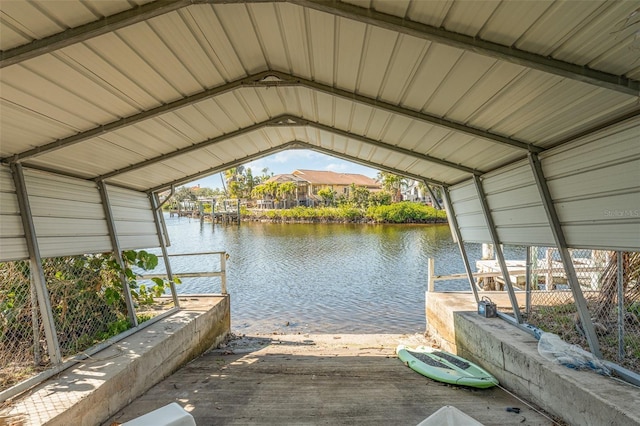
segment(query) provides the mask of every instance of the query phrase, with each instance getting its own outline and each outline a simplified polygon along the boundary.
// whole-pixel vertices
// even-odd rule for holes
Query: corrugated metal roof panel
[[[248,7],[248,11],[255,30],[257,39],[265,56],[266,62],[270,69],[276,68],[286,70],[291,70],[291,64],[285,42],[280,12],[280,8],[270,3],[253,4]]]
[[[383,85],[380,89],[380,97],[394,104],[404,104],[404,100],[407,94],[408,87],[414,78],[428,50],[430,43],[410,36],[400,35],[397,40],[391,59],[388,65]]]
[[[439,19],[431,19],[425,22],[423,18],[419,20],[435,27],[443,27],[450,31],[476,37],[488,21],[495,13],[502,3],[501,1],[488,1],[468,2],[452,1],[450,2],[443,2],[442,12],[438,9],[434,9],[440,13],[444,12],[444,15],[433,15]]]
[[[112,121],[115,117],[96,105],[87,92],[80,94],[69,91],[69,87],[73,88],[73,80],[68,80],[69,75],[55,66],[61,62],[48,56],[31,60],[29,69],[20,65],[3,69],[2,74],[3,87],[2,96],[6,101],[18,105],[26,105],[22,113],[27,113],[37,126],[39,121],[54,121],[57,125],[62,127],[66,133],[60,133],[61,137],[76,131],[91,128],[103,121]],[[51,80],[66,81],[65,87]],[[75,77],[82,79],[81,75]],[[57,133],[53,137],[59,137]]]
[[[50,173],[46,173],[35,170],[25,169],[24,172],[26,186],[29,197],[39,197],[66,200],[72,202],[92,203],[99,208],[101,201],[97,188],[97,185],[93,182],[75,179]]]
[[[71,236],[66,236],[44,237],[38,239],[38,244],[42,258],[65,256],[70,256],[88,253],[99,253],[110,252],[112,249],[110,241],[106,235],[100,238],[95,235],[75,235]]]
[[[81,217],[92,220],[105,220],[105,215],[102,207],[92,203],[87,203],[80,201],[76,201],[70,204],[69,200],[43,197],[30,197],[30,204],[34,215],[41,217],[45,217],[74,218]],[[73,206],[72,210],[69,206]]]
[[[136,79],[142,83],[142,75],[146,76],[145,81],[152,93],[159,93],[163,100],[172,100],[201,91],[203,87],[193,76],[174,52],[169,49],[164,39],[171,38],[180,33],[180,29],[168,24],[168,20],[158,17],[146,23],[141,23],[121,29],[117,33],[119,41],[130,50],[135,57],[136,65],[134,73]],[[162,33],[162,40],[158,35]]]
[[[36,3],[22,2],[3,2],[2,6],[3,24],[1,27],[7,27],[12,29],[7,40],[3,37],[1,42],[2,50],[17,46],[32,40],[41,38],[58,33],[66,29],[63,25],[51,19]],[[76,6],[80,3],[75,1],[72,5]],[[1,33],[4,37],[5,32]]]
[[[198,42],[196,33],[199,29],[190,18],[190,14],[181,11],[177,13],[171,13],[159,16],[149,21],[148,26],[145,30],[149,38],[158,37],[161,49],[151,53],[156,67],[168,68],[172,71],[171,80],[182,87],[182,94],[194,93],[206,87],[210,87],[221,84],[225,81],[217,71],[214,62],[207,54],[205,47]],[[149,45],[144,44],[138,48],[149,50]],[[136,33],[136,44],[141,43]],[[211,9],[206,9],[211,15]]]
[[[486,21],[478,34],[481,38],[493,41],[506,46],[513,46],[520,39],[521,35],[535,23],[546,13],[553,3],[553,0],[536,0],[538,1],[522,2],[502,1]]]
[[[39,115],[35,112],[17,104],[7,102],[0,99],[0,124],[2,140],[0,144],[0,154],[2,157],[14,155],[35,146],[45,143],[53,142],[56,134],[62,136],[68,134],[69,127],[53,120],[48,119]]]
[[[104,220],[94,220],[75,217],[76,218],[45,217],[35,216],[34,221],[35,231],[39,238],[78,236],[95,236],[97,240],[103,239],[108,235],[108,229]],[[94,247],[86,247],[87,252],[91,252]]]
[[[365,24],[351,21],[340,17],[336,19],[336,43],[333,54],[335,58],[335,74],[332,82],[337,88],[351,89],[357,87],[358,74],[362,65],[362,61],[367,27]],[[316,61],[324,60],[324,58],[320,57]]]
[[[326,84],[333,85],[335,76],[334,77],[337,56],[334,51],[336,40],[336,30],[335,26],[338,18],[329,14],[320,12],[313,10],[308,10],[306,13],[309,29],[308,34],[323,34],[323,37],[310,37],[309,45],[310,49],[309,53],[311,60],[311,75],[315,80]]]
[[[632,25],[630,31],[620,31],[627,21],[631,16],[640,7],[640,3],[636,1],[623,2],[608,2],[595,13],[585,19],[576,29],[575,33],[554,52],[553,56],[562,60],[582,65],[591,65],[593,61],[617,45],[623,43],[623,40],[630,36],[638,28]],[[600,63],[598,69],[614,72],[613,67]],[[554,29],[564,31],[564,25],[559,25]]]
[[[223,52],[225,54],[222,60],[235,56],[237,57],[244,71],[250,73],[264,70],[266,58],[257,37],[252,15],[249,11],[252,5],[236,4],[231,4],[227,5],[218,5],[212,6],[224,32],[219,36],[227,38],[231,43],[231,48]],[[211,25],[207,22],[205,26]]]
[[[388,75],[388,68],[393,58],[397,46],[398,34],[391,31],[379,28],[367,26],[367,36],[363,48],[363,55],[360,67],[358,79],[356,86],[357,92],[373,98],[378,98],[381,90]]]
[[[119,75],[123,75],[139,87],[138,91],[145,95],[148,100],[142,107],[146,109],[168,101],[178,99],[180,95],[176,88],[171,86],[162,75],[141,57],[138,52],[130,47],[121,37],[114,33],[94,38],[86,42],[89,48],[97,52],[103,58],[119,71]]]
[[[636,98],[528,68],[457,47],[452,47],[392,30],[387,21],[365,23],[308,8],[288,3],[252,3],[242,4],[193,5],[87,39],[3,69],[3,149],[7,156],[91,129],[256,72],[272,68],[328,85],[323,93],[303,87],[240,88],[104,134],[72,146],[26,161],[50,169],[72,170],[70,158],[84,159],[75,172],[88,177],[141,162],[258,123],[271,117],[287,113],[355,134],[348,144],[348,154],[368,160],[380,156],[354,139],[358,135],[482,170],[495,168],[521,157],[524,152],[446,129],[447,123],[433,125],[379,108],[379,102],[406,107],[407,115],[422,110],[433,119],[442,116],[456,123],[546,147],[602,122],[633,111]],[[620,19],[636,8],[618,5],[591,6],[591,13],[557,19],[557,12],[567,14],[572,7],[559,2],[519,5],[509,2],[428,2],[376,0],[353,3],[382,12],[499,43],[529,46],[532,52],[549,52],[555,57],[577,40],[614,19]],[[251,134],[242,144],[219,143],[209,149],[210,160],[224,164],[295,139],[310,138],[307,126]],[[80,2],[55,11],[60,22],[79,22],[88,18]],[[188,173],[186,166],[203,167],[196,151],[193,160],[180,156],[164,164],[175,173]],[[624,66],[622,59],[596,53],[588,60],[601,62],[601,69]],[[331,86],[371,98],[368,105],[331,94]],[[45,23],[26,16],[29,6],[19,10],[26,28],[47,32]],[[460,179],[460,172],[439,166],[431,179]],[[107,6],[89,3],[98,12],[127,7],[125,2]],[[395,164],[416,170],[420,163],[410,157]],[[340,148],[339,138],[327,131],[330,149]],[[610,35],[598,35],[599,45],[612,45]],[[141,179],[131,185],[140,189]]]
[[[282,3],[276,5],[279,19],[281,23],[281,28],[287,53],[288,61],[290,65],[289,71],[296,70],[297,75],[311,76],[311,58],[309,53],[309,35],[305,19],[305,9]]]
[[[107,44],[109,40],[102,40],[72,45],[61,50],[57,55],[77,69],[80,75],[84,69],[86,77],[94,80],[96,84],[120,99],[127,105],[121,110],[116,110],[120,116],[125,117],[157,105],[157,99],[133,80],[126,69],[110,61],[108,57],[102,54],[100,47]]]
[[[604,2],[588,2],[560,1],[555,1],[538,19],[533,25],[529,26],[516,43],[517,47],[526,51],[530,51],[545,56],[551,56],[555,50],[559,47],[591,19],[598,11],[608,7]]]
[[[207,58],[213,65],[211,68],[211,78],[217,78],[219,77],[225,81],[229,81],[233,76],[242,75],[245,71],[230,42],[225,33],[225,29],[218,18],[211,5],[194,5],[179,12],[197,41],[198,46],[202,48]]]

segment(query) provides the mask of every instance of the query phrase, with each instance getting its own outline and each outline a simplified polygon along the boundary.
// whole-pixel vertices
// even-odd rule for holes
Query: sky
[[[378,170],[367,167],[310,150],[298,149],[284,151],[258,159],[244,165],[246,169],[250,167],[254,176],[262,175],[262,170],[268,167],[268,174],[283,174],[290,173],[297,169],[332,171],[340,173],[352,173],[361,174],[371,178],[376,178]],[[222,188],[220,173],[199,179],[187,184],[187,186],[193,186],[200,185],[200,187]]]

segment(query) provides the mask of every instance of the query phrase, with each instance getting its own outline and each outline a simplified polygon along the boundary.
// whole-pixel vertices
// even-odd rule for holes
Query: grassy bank
[[[407,202],[402,202],[389,205],[375,206],[364,209],[350,206],[328,207],[296,207],[289,209],[256,210],[242,209],[243,220],[257,220],[262,221],[267,220],[279,222],[338,222],[361,223],[443,223],[447,221],[445,212],[419,203]]]

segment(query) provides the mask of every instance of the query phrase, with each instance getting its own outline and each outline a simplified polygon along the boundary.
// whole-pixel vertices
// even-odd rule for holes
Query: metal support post
[[[112,210],[107,189],[103,181],[96,182],[97,183],[102,203],[112,248],[116,261],[120,267],[120,279],[122,284],[123,294],[130,323],[132,327],[136,327],[138,324],[135,308],[132,297],[131,290],[129,286],[128,279],[124,271],[126,266],[122,256],[122,251],[119,242]]]
[[[464,246],[462,237],[451,201],[448,188],[443,187],[442,192],[448,219],[454,232],[455,239],[458,245],[465,268],[470,285],[477,304],[480,300],[476,284],[469,262],[467,254]]]
[[[592,354],[598,358],[602,358],[602,354],[599,347],[599,343],[591,317],[589,313],[587,304],[581,289],[575,269],[569,252],[564,234],[542,169],[542,166],[537,154],[533,153],[528,154],[529,161],[542,201],[554,238],[562,262],[567,276],[568,283],[573,295],[583,329]]]
[[[29,255],[32,284],[35,288],[37,298],[44,329],[48,352],[52,364],[61,364],[62,358],[58,340],[49,296],[46,284],[35,228],[22,167],[20,164],[13,163],[10,165],[13,176],[20,213],[25,235],[26,243]]]
[[[532,278],[531,269],[532,263],[531,259],[532,253],[531,246],[526,246],[526,250],[525,254],[526,258],[525,265],[525,290],[526,294],[525,299],[525,312],[527,315],[531,313],[531,304]]]
[[[474,175],[473,179],[475,184],[478,196],[487,225],[494,247],[495,254],[498,261],[511,303],[515,319],[519,325],[522,323],[522,318],[517,300],[505,260],[504,255],[495,226],[482,184],[478,175]]]
[[[172,271],[165,240],[165,232],[163,232],[163,228],[160,223],[161,220],[164,224],[164,220],[162,217],[162,212],[160,208],[159,197],[157,193],[151,193],[150,198],[154,215],[154,223],[156,228],[156,232],[159,238],[160,245],[166,269],[167,277],[170,283],[170,288],[174,305],[177,308],[179,308],[179,301]],[[164,229],[166,232],[166,227]]]
[[[616,252],[617,258],[617,302],[618,320],[617,318],[618,326],[618,360],[623,360],[625,352],[624,335],[625,312],[624,303],[624,273],[623,252],[619,251]]]
[[[42,359],[41,348],[40,343],[40,336],[39,332],[40,328],[37,308],[38,304],[37,295],[34,283],[33,272],[33,268],[30,268],[30,295],[32,323],[33,338],[34,358],[34,363],[37,365],[41,363]]]

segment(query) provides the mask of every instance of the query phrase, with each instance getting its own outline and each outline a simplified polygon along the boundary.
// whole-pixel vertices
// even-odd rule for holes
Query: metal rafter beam
[[[147,193],[152,193],[162,191],[174,186],[178,186],[192,181],[202,177],[207,176],[227,170],[231,168],[239,166],[257,159],[289,149],[301,148],[300,144],[296,141],[292,141],[248,156],[202,171],[184,177],[170,182],[164,183],[155,187],[146,190]]]
[[[445,160],[399,147],[388,143],[376,140],[321,124],[299,118],[295,118],[303,124],[307,126],[313,127],[319,130],[331,133],[381,148],[391,150],[395,152],[442,166],[455,169],[467,173],[480,175],[484,173],[484,172]]]
[[[429,179],[422,176],[412,174],[396,169],[379,165],[375,163],[345,154],[337,153],[329,149],[298,140],[294,140],[270,149],[229,162],[204,171],[199,172],[180,179],[151,188],[146,192],[151,193],[162,191],[174,186],[181,185],[202,177],[212,175],[263,157],[279,152],[290,149],[307,149],[311,150],[380,170],[395,174],[402,175],[417,180],[424,181],[439,186],[448,187],[445,183]]]
[[[482,172],[451,162],[427,155],[394,146],[390,144],[365,137],[310,121],[293,115],[285,114],[244,128],[173,151],[96,177],[94,181],[102,181],[121,174],[132,171],[165,161],[171,158],[209,147],[214,145],[242,135],[268,127],[280,127],[284,126],[291,127],[299,127],[306,126],[378,147],[400,153],[407,156],[457,170],[467,173],[480,175]]]
[[[160,155],[156,157],[95,177],[94,180],[99,181],[107,179],[117,175],[135,170],[152,165],[159,162],[165,161],[174,157],[182,155],[220,143],[235,137],[241,136],[245,134],[271,126],[291,126],[291,123],[283,123],[284,120],[290,117],[289,115],[284,115],[248,126],[219,136],[202,141],[184,148]],[[295,125],[301,125],[296,123]]]
[[[366,160],[346,154],[336,152],[326,148],[304,142],[298,142],[306,145],[305,148],[326,154],[335,157],[376,169],[394,174],[404,176],[419,181],[423,181],[432,184],[445,187],[447,184],[439,181],[427,178],[423,176],[410,173],[398,169],[385,166]]]
[[[210,98],[223,94],[241,87],[254,85],[259,81],[272,74],[271,72],[262,72],[224,84],[184,98],[112,122],[41,146],[10,156],[0,159],[0,161],[5,163],[22,161],[26,159],[71,146],[98,136],[105,133],[115,131],[122,128],[142,122],[142,121],[155,118],[163,114],[175,111],[179,109]]]
[[[451,130],[471,136],[481,138],[489,141],[525,151],[534,152],[541,152],[543,149],[526,142],[507,137],[433,115],[413,110],[389,103],[379,99],[372,98],[352,92],[329,86],[313,81],[276,71],[268,73],[282,81],[272,80],[260,81],[257,85],[269,87],[288,86],[297,85],[333,96],[360,103],[381,110]]]
[[[379,100],[329,86],[277,71],[263,71],[201,92],[101,126],[10,156],[0,159],[0,161],[5,163],[22,161],[26,159],[71,146],[106,133],[172,112],[195,103],[244,87],[262,87],[266,88],[277,87],[302,87],[363,104],[381,110],[472,136],[528,152],[541,152],[543,149],[519,140],[510,138],[432,115],[409,109]]]
[[[180,9],[193,3],[191,0],[164,0],[148,3],[74,28],[68,29],[62,32],[4,51],[0,52],[0,68],[15,64],[25,60],[49,53],[80,42],[147,20],[160,15]]]
[[[409,20],[405,18],[378,12],[371,8],[365,8],[335,0],[287,0],[291,3],[382,28],[437,43],[469,51],[537,70],[634,96],[640,95],[640,81],[627,78],[628,77],[608,73],[529,52],[512,47],[506,46],[436,27]]]
[[[574,64],[495,43],[395,16],[335,0],[286,0],[289,3],[372,25],[403,34],[473,52],[545,72],[627,94],[637,97],[640,93],[640,81]],[[163,0],[153,2],[95,21],[62,32],[0,53],[0,68],[77,43],[194,4],[203,3],[207,4],[281,2],[285,0]]]

